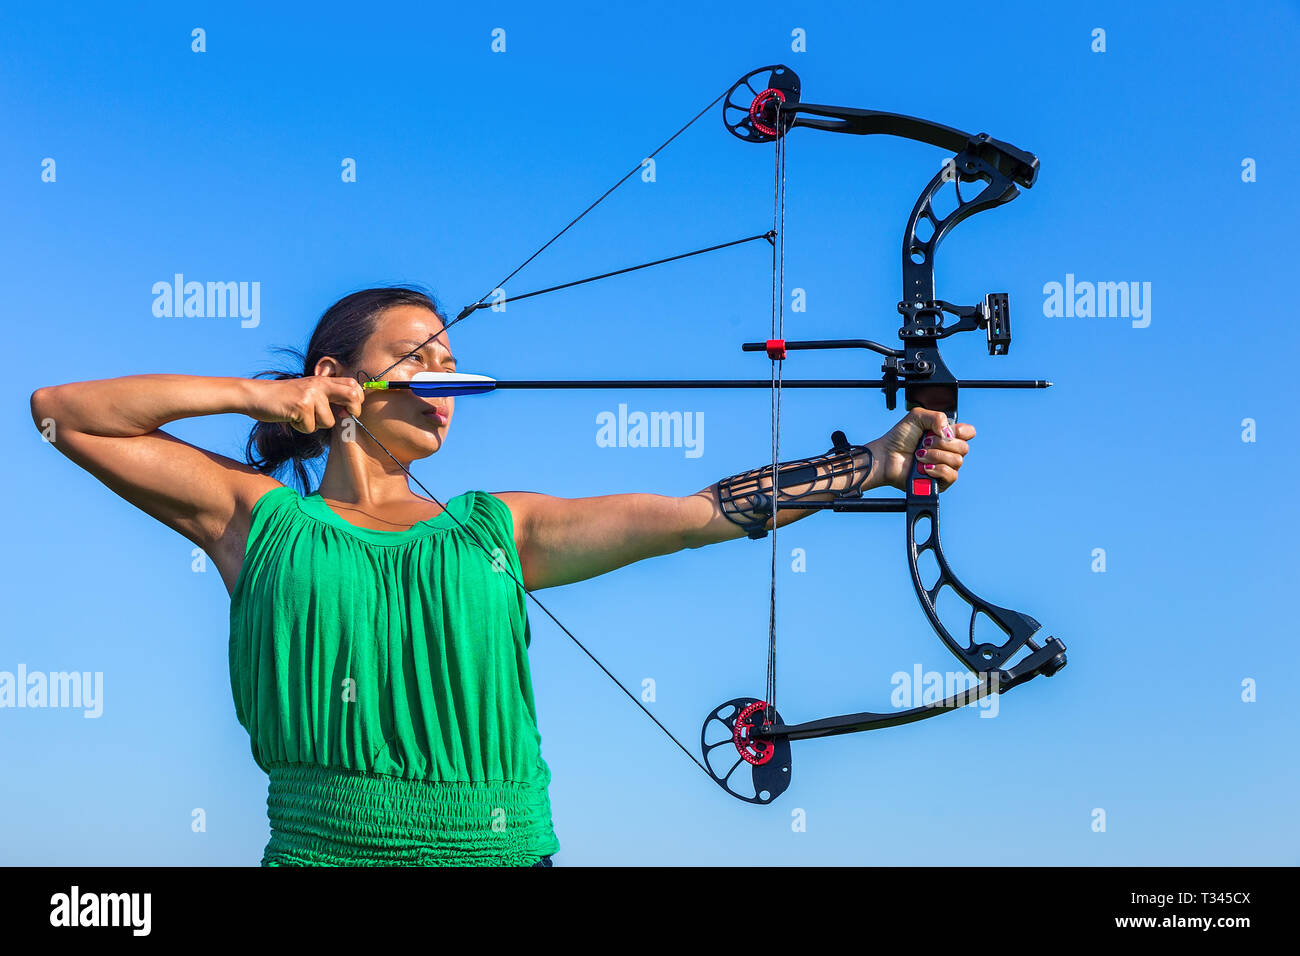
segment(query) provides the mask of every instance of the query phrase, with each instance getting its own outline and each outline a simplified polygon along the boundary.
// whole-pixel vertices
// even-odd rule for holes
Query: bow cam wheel
[[[747,142],[763,143],[773,141],[785,132],[793,118],[793,113],[783,117],[780,110],[791,108],[799,102],[800,82],[798,75],[791,68],[781,65],[772,65],[755,70],[738,80],[725,97],[723,112],[724,125],[732,134]]]
[[[791,770],[791,752],[789,739],[765,736],[762,731],[764,723],[781,724],[781,719],[775,708],[769,708],[764,701],[742,696],[717,706],[705,720],[700,736],[706,770],[716,783],[731,795],[746,802],[765,805],[779,797],[789,787]]]

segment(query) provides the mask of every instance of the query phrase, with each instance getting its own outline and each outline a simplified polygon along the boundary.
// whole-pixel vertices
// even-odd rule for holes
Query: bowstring
[[[777,589],[780,429],[783,361],[773,356],[771,376],[771,397],[772,513],[768,643],[764,722],[770,725],[774,720],[776,705]],[[782,100],[776,98],[774,169],[773,229],[777,237],[772,249],[773,260],[771,285],[772,297],[772,339],[783,340],[784,259],[785,163],[786,158],[781,111]]]
[[[555,234],[491,289],[453,320],[449,326],[473,313],[468,311],[482,304],[495,292],[500,289],[556,241],[632,177],[643,169],[645,162],[652,159],[698,121],[718,103],[726,97],[732,88],[728,87],[701,110],[684,125],[670,136],[644,159],[630,170],[578,215]]]
[[[509,568],[502,567],[481,539],[449,509],[404,465],[374,435],[355,415],[348,416],[443,513],[447,515],[495,567],[505,572],[522,593],[558,627],[709,779],[718,782],[709,770],[558,618]],[[768,688],[768,719],[775,705],[776,569],[776,521],[778,484],[779,430],[781,383],[780,363],[774,360],[772,376],[773,541],[769,611]],[[774,208],[774,227],[781,250],[773,243],[773,329],[775,339],[783,336],[785,160],[779,101],[777,105],[776,182]],[[474,304],[479,305],[518,273],[643,167],[643,163],[639,163]],[[728,94],[729,87],[646,157],[651,159],[687,130]],[[474,312],[467,308],[406,355],[417,352]],[[378,380],[403,360],[404,356],[374,376],[360,374],[372,382]]]
[[[691,761],[713,781],[713,775],[697,757],[607,668],[509,568],[502,568],[523,594],[551,620]],[[442,512],[452,518],[456,525],[497,568],[499,563],[479,537],[419,481],[373,434],[357,417],[349,415],[352,420]],[[540,247],[477,301],[476,305],[485,301],[492,292],[504,285],[634,175],[643,168],[644,159]],[[728,94],[729,86],[645,158],[652,159],[707,113]],[[466,311],[447,322],[407,355],[417,352],[435,339],[446,335],[447,330],[474,312]],[[405,356],[374,376],[362,374],[371,381],[378,380],[403,360]]]
[[[491,289],[450,321],[445,321],[441,329],[431,335],[406,356],[418,352],[435,339],[446,335],[450,328],[471,315],[495,292],[500,289],[574,226],[644,167],[645,162],[655,157],[705,115],[731,91],[728,87],[657,147],[643,160],[630,170],[585,209],[530,255]],[[366,377],[371,381],[378,380],[407,357],[403,357],[375,375]],[[711,248],[703,251],[715,251]]]

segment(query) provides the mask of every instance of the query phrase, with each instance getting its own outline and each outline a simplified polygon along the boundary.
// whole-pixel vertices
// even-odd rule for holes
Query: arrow
[[[770,389],[771,379],[673,379],[591,380],[497,380],[487,376],[468,373],[419,372],[408,381],[374,381],[363,383],[363,388],[375,390],[405,389],[423,397],[455,396],[481,394],[497,390],[693,389]],[[879,379],[785,379],[782,383],[783,388],[822,389],[880,389],[892,383]],[[1051,387],[1051,382],[1040,380],[964,380],[960,383],[963,388],[987,389],[1044,388]]]

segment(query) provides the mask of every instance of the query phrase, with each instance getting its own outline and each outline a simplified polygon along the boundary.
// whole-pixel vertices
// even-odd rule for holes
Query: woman
[[[271,834],[263,865],[546,865],[557,850],[526,650],[529,636],[524,592],[581,581],[642,559],[765,532],[771,521],[762,496],[771,490],[771,465],[731,477],[686,498],[632,493],[568,501],[537,493],[472,491],[441,504],[411,491],[406,467],[440,450],[449,432],[455,399],[421,397],[408,390],[363,391],[361,380],[408,380],[417,372],[455,370],[442,319],[430,298],[409,288],[384,288],[350,294],[324,313],[311,338],[301,372],[270,380],[151,375],[42,388],[32,395],[33,418],[57,422],[57,448],[124,498],[194,542],[213,558],[231,595],[230,672],[238,719],[249,732],[255,761],[268,773]],[[779,500],[821,497],[903,483],[922,434],[932,432],[919,458],[942,487],[954,481],[975,429],[919,408],[870,446],[848,446],[780,467]],[[194,447],[160,430],[176,419],[231,412],[254,418],[246,465]],[[330,450],[318,489],[304,498],[271,476],[288,466],[306,488],[306,462]],[[800,516],[777,507],[782,525]]]

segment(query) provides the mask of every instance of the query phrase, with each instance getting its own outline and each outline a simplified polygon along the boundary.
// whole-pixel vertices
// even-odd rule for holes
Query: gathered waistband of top
[[[269,767],[268,812],[272,833],[261,864],[266,865],[420,866],[453,865],[526,866],[559,849],[552,827],[549,799],[546,787],[505,782],[480,783],[407,780],[316,766],[292,765]]]

